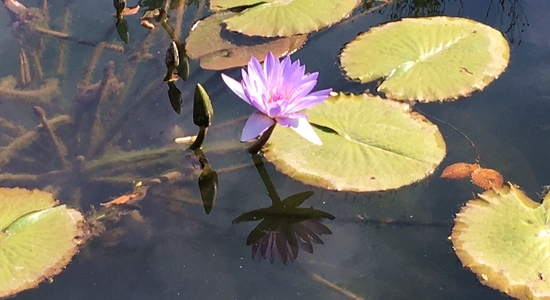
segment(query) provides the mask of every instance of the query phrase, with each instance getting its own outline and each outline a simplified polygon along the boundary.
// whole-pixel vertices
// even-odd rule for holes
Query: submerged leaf
[[[146,196],[149,186],[142,186],[137,190],[133,192],[125,194],[110,201],[105,203],[100,203],[100,205],[107,207],[109,207],[113,205],[130,205],[140,201]]]

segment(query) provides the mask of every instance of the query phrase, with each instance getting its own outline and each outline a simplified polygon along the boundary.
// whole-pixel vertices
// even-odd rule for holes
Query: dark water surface
[[[195,176],[179,195],[179,202],[149,195],[141,204],[142,222],[126,217],[119,226],[127,232],[114,247],[99,239],[86,246],[51,284],[43,283],[36,289],[21,293],[16,299],[349,299],[345,295],[320,282],[320,277],[350,291],[363,299],[508,299],[505,295],[481,285],[473,274],[463,268],[447,239],[451,230],[449,223],[464,203],[480,190],[466,181],[450,181],[439,179],[440,169],[431,177],[417,184],[394,191],[370,194],[351,194],[331,192],[309,187],[280,174],[267,162],[267,169],[282,198],[301,191],[313,190],[315,194],[304,204],[332,213],[337,219],[324,222],[332,231],[333,235],[322,235],[325,245],[314,245],[313,255],[300,251],[296,262],[286,264],[252,261],[250,247],[245,244],[248,233],[257,223],[253,222],[231,225],[231,221],[242,213],[271,205],[266,190],[254,166],[220,174],[217,205],[210,215],[205,215],[203,208],[195,203],[199,196]],[[452,103],[420,105],[422,111],[453,124],[474,141],[485,165],[500,171],[506,179],[518,184],[535,200],[543,185],[550,184],[550,136],[548,113],[550,109],[550,5],[546,0],[516,1],[465,1],[444,1],[438,14],[465,16],[498,28],[511,40],[511,62],[506,72],[486,89]],[[125,133],[129,144],[125,150],[160,147],[172,143],[171,129],[178,124],[187,135],[196,131],[189,114],[194,84],[201,81],[212,96],[215,113],[214,126],[236,117],[246,118],[253,110],[228,91],[216,72],[198,70],[197,62],[192,62],[191,79],[187,84],[177,83],[184,95],[184,113],[180,117],[172,111],[164,89],[151,99],[143,113],[127,121]],[[344,26],[336,26],[312,35],[309,42],[292,57],[301,59],[309,71],[320,71],[318,89],[331,87],[338,91],[360,92],[371,86],[348,82],[338,69],[337,56],[342,45],[369,28],[392,18],[408,16],[407,8],[398,11],[394,5],[380,12],[364,16]],[[100,40],[107,29],[113,26],[112,1],[73,1],[72,10],[71,34],[90,40]],[[204,148],[214,169],[252,161],[242,149],[225,154],[209,154],[209,145],[221,140],[238,141],[244,118],[229,127],[211,131]],[[94,48],[69,43],[68,72],[62,79],[63,105],[69,106]],[[0,9],[0,77],[19,74],[19,48],[10,30],[6,8]],[[160,80],[164,74],[164,53],[168,43],[160,33],[151,49],[155,61],[139,68],[129,93],[137,98],[147,83],[142,78]],[[447,143],[448,153],[441,166],[460,161],[474,161],[475,154],[467,142],[446,125],[439,124]],[[131,190],[131,186],[82,186],[83,207],[104,202]],[[39,124],[29,106],[4,103],[0,104],[0,116],[16,120],[29,128]],[[365,217],[376,220],[387,218],[416,222],[439,222],[443,226],[377,226],[362,221]],[[44,68],[47,77],[55,75],[57,39],[49,38],[46,45]],[[111,59],[118,67],[125,54],[106,51],[100,60],[92,82],[100,80],[102,67]],[[50,1],[53,27],[59,28],[65,1]],[[137,18],[128,17],[131,28],[131,46],[143,39],[146,30],[138,26]],[[74,181],[60,180],[28,187],[42,188],[50,184],[66,187]],[[179,166],[190,173],[197,172],[183,154]],[[135,179],[158,176],[168,170],[158,167]],[[61,202],[72,196],[67,192],[60,195]],[[21,0],[27,6],[37,6],[37,2]],[[240,71],[232,70],[228,74],[237,78]],[[116,32],[107,41],[117,41]]]

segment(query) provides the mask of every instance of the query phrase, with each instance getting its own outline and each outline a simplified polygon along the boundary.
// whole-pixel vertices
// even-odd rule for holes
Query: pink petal
[[[247,69],[249,77],[250,83],[254,85],[257,89],[258,91],[263,90],[264,90],[268,83],[267,82],[266,76],[264,73],[262,65],[259,62],[253,55],[247,66]]]
[[[257,137],[275,123],[275,121],[267,116],[259,112],[254,112],[248,119],[242,131],[241,138],[241,142],[245,142]]]
[[[312,93],[300,99],[300,101],[295,101],[287,108],[287,112],[291,113],[292,112],[297,112],[310,107],[318,104],[324,101],[329,97],[331,92],[332,92],[332,89],[325,89],[327,90],[323,90]]]
[[[249,104],[251,104],[249,99],[247,98],[245,94],[241,83],[226,75],[222,73],[221,75],[223,80],[228,87],[238,96],[242,99]]]
[[[322,145],[322,142],[308,121],[304,118],[297,119],[298,121],[297,126],[291,126],[289,127],[306,139],[314,144],[318,145]]]
[[[279,71],[279,66],[280,64],[278,59],[274,57],[274,55],[270,52],[269,52],[266,57],[264,61],[263,70],[266,75],[268,84],[273,83]]]

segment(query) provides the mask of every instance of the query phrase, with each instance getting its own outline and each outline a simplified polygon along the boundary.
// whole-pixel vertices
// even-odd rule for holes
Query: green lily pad
[[[305,111],[324,145],[320,146],[310,143],[290,129],[277,126],[263,150],[266,159],[274,164],[279,171],[304,183],[332,190],[361,192],[394,189],[420,180],[431,174],[445,156],[446,148],[443,138],[437,127],[419,114],[411,111],[407,104],[364,94],[360,95],[339,94],[330,97],[324,102]]]
[[[250,6],[238,14],[229,18],[224,22],[229,30],[251,36],[277,37],[278,36],[291,36],[299,34],[306,34],[329,26],[341,20],[349,15],[358,4],[358,0],[341,0],[337,1],[331,0],[265,0],[261,1],[241,0],[210,0],[210,6],[213,11],[225,10],[237,7]]]
[[[520,299],[550,299],[550,223],[550,197],[546,196],[542,205],[532,200],[511,183],[500,189],[490,190],[479,195],[477,199],[468,201],[456,216],[451,239],[456,253],[465,267],[477,274],[480,281],[484,284],[504,292],[513,297]]]
[[[489,84],[502,73],[508,64],[510,52],[509,46],[501,32],[488,26],[469,19],[449,17],[429,17],[404,19],[379,26],[359,35],[356,39],[345,46],[340,55],[340,63],[346,75],[363,83],[372,81],[384,77],[385,81],[377,89],[391,99],[400,100],[439,101],[465,96],[476,90],[481,90]]]
[[[233,12],[224,12],[214,14],[198,21],[194,26],[186,40],[186,47],[187,55],[193,59],[199,59],[201,68],[215,70],[222,70],[234,67],[246,65],[252,56],[262,61],[270,50],[276,56],[281,56],[289,54],[300,48],[306,41],[308,35],[300,35],[283,38],[272,38],[252,37],[230,32],[224,29],[222,23],[224,20],[237,14]]]
[[[6,297],[36,286],[45,279],[49,279],[61,272],[70,261],[77,251],[84,233],[82,228],[84,220],[80,212],[68,208],[64,205],[56,206],[57,202],[53,199],[51,194],[35,190],[31,191],[19,188],[0,188],[0,266],[0,297]]]

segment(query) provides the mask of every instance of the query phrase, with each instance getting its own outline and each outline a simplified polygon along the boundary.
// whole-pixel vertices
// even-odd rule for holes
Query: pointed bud
[[[167,73],[164,79],[162,80],[166,81],[170,81],[172,80],[172,76],[178,67],[180,63],[180,59],[179,52],[177,45],[175,41],[172,41],[169,47],[166,52],[165,60],[165,64],[167,69]]]
[[[213,116],[213,109],[210,98],[204,88],[199,84],[197,84],[194,95],[193,120],[194,124],[202,128],[206,128],[210,126],[212,122]]]
[[[116,9],[117,14],[117,18],[120,18],[122,15],[122,13],[126,7],[126,0],[113,0],[113,4],[115,9]]]

